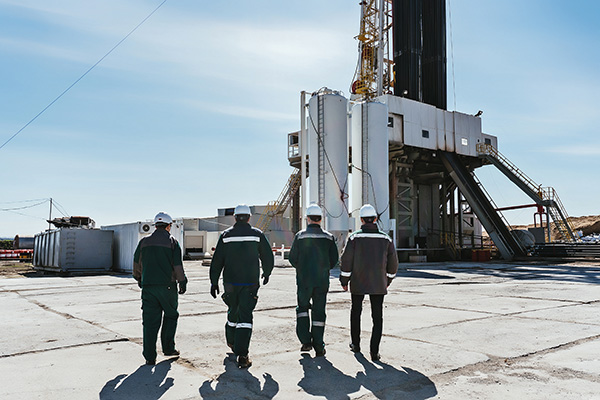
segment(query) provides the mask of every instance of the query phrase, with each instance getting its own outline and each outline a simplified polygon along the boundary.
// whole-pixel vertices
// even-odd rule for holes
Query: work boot
[[[311,351],[313,347],[312,344],[302,344],[300,352],[309,352]]]
[[[181,353],[177,350],[175,349],[169,352],[164,352],[163,354],[166,356],[179,356],[180,354]]]
[[[326,353],[326,351],[324,347],[322,350],[317,350],[316,353],[316,357],[323,357]]]
[[[146,360],[145,364],[151,366],[155,365],[156,363],[156,361],[154,360]]]
[[[357,353],[361,351],[360,348],[360,346],[352,343],[349,346],[351,351]]]
[[[379,353],[377,352],[371,352],[370,354],[373,362],[380,361],[381,357]]]
[[[239,369],[240,368],[247,368],[251,366],[252,364],[251,360],[250,360],[249,356],[238,356],[238,360],[237,360]]]

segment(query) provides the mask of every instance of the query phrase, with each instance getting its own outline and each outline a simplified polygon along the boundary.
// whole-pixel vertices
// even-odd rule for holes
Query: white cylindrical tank
[[[379,102],[360,102],[353,106],[351,112],[352,172],[352,196],[351,200],[352,214],[357,224],[360,219],[358,213],[361,206],[368,203],[374,206],[379,216],[379,228],[387,233],[390,229],[389,222],[389,188],[388,131],[387,125],[388,117],[388,106]]]
[[[348,231],[348,209],[347,205],[348,177],[347,105],[348,100],[338,92],[325,88],[314,93],[309,101],[309,111],[307,121],[308,129],[309,159],[309,200],[320,205],[324,210],[325,229],[332,231]]]

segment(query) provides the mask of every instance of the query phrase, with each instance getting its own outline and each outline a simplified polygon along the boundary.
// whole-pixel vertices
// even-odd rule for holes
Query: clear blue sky
[[[229,207],[241,202],[260,205],[276,199],[292,169],[287,165],[286,134],[299,129],[299,92],[326,86],[347,92],[356,65],[359,1],[313,0],[294,2],[255,1],[219,2],[169,0],[139,29],[45,113],[0,150],[0,209],[36,204],[17,201],[54,197],[68,214],[92,216],[100,226],[152,218],[157,211],[166,211],[175,217],[212,216],[218,207]],[[451,0],[453,62],[448,51],[448,107],[462,112],[473,113],[481,109],[484,132],[498,136],[500,151],[540,184],[555,187],[571,216],[600,214],[598,163],[600,152],[600,114],[596,100],[600,91],[600,24],[600,3],[593,1],[496,1]],[[54,0],[0,0],[0,144],[9,138],[89,68],[153,10],[163,0]],[[26,209],[0,212],[0,237],[33,234],[47,227],[48,204]],[[488,166],[477,172],[499,206],[530,203],[516,188]],[[532,209],[506,214],[513,223],[531,222]]]

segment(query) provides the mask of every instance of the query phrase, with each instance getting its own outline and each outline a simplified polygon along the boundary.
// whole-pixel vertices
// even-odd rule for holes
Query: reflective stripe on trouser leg
[[[257,302],[257,286],[245,286],[237,288],[238,292],[238,317],[234,335],[234,351],[237,356],[247,356],[252,333],[253,311]]]
[[[322,287],[317,287],[313,289],[312,294],[313,305],[311,311],[312,322],[311,333],[312,340],[314,349],[319,352],[323,351],[324,347],[324,333],[326,317],[326,301],[328,286],[324,286]]]
[[[297,290],[297,298],[296,317],[297,315],[296,324],[296,333],[299,340],[302,344],[311,344],[312,340],[310,332],[310,322],[309,315],[308,311],[310,307],[310,289],[306,288],[298,287]]]
[[[236,291],[226,291],[223,296],[223,301],[227,304],[228,308],[227,317],[227,321],[225,325],[225,330],[226,342],[229,346],[229,344],[234,345],[235,337],[235,329],[237,325],[238,315],[238,301],[239,303],[238,294]]]

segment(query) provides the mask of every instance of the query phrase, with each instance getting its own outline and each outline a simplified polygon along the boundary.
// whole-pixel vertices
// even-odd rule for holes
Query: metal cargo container
[[[33,265],[38,269],[63,272],[98,272],[111,270],[112,264],[112,254],[113,232],[93,229],[65,228],[43,232],[35,235]]]
[[[133,256],[138,243],[143,237],[148,236],[154,232],[155,228],[152,222],[144,221],[106,226],[101,227],[102,230],[114,231],[113,248],[113,269],[117,271],[133,273]],[[184,230],[182,221],[176,220],[173,224],[171,230],[171,235],[178,240],[180,246],[183,246],[183,234]]]

